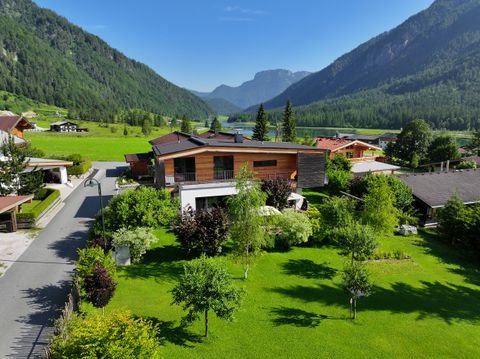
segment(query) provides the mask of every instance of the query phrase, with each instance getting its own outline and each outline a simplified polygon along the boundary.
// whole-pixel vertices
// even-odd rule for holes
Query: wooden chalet
[[[88,132],[88,129],[79,127],[79,125],[73,122],[64,120],[65,121],[58,121],[50,124],[50,132],[68,132],[66,133],[73,132]]]
[[[327,152],[330,159],[332,159],[337,155],[342,155],[349,159],[356,160],[373,159],[374,155],[367,156],[366,152],[371,151],[379,151],[383,150],[380,147],[357,140],[352,140],[341,138],[322,137],[318,137],[315,142],[315,146],[320,149]]]
[[[301,188],[322,187],[325,182],[325,151],[317,148],[286,142],[253,141],[245,138],[240,134],[216,133],[212,131],[198,136],[190,136],[180,133],[173,133],[151,141],[152,147],[151,157],[154,163],[154,179],[156,186],[160,188],[165,187],[179,193],[183,209],[187,206],[194,208],[205,198],[221,197],[235,194],[234,178],[245,164],[249,167],[258,179],[283,178],[291,181],[294,188],[301,192]],[[124,155],[133,172],[138,173],[139,163],[145,154]]]
[[[33,129],[35,127],[27,120],[21,116],[0,116],[0,131],[2,131],[18,138],[24,141],[24,131],[29,129]]]

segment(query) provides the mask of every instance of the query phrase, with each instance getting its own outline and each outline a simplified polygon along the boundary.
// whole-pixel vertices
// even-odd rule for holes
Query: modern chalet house
[[[192,207],[194,209],[201,207],[207,207],[221,197],[229,196],[236,193],[234,178],[245,163],[254,172],[257,179],[284,178],[291,181],[298,193],[303,188],[319,187],[325,184],[325,152],[317,148],[286,142],[253,141],[238,134],[224,133],[211,131],[197,136],[175,132],[151,141],[152,147],[152,153],[125,155],[126,160],[130,165],[132,172],[139,175],[148,168],[148,162],[153,162],[155,185],[160,188],[168,188],[174,192],[178,192],[182,208]]]

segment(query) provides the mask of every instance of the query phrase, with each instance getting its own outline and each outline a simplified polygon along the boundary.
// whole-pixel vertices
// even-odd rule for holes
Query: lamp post
[[[98,187],[98,193],[100,200],[100,207],[102,226],[103,236],[105,239],[105,225],[103,209],[103,200],[101,187],[101,183],[97,180],[94,178],[93,178],[86,180],[84,183],[84,188],[87,187]]]

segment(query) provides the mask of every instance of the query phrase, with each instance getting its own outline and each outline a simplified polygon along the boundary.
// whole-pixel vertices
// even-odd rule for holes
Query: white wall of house
[[[218,183],[192,184],[191,185],[187,184],[181,185],[179,187],[179,194],[182,211],[187,209],[190,207],[194,210],[196,210],[196,198],[203,198],[225,196],[229,196],[237,194],[237,191],[235,187],[235,182],[220,182]]]

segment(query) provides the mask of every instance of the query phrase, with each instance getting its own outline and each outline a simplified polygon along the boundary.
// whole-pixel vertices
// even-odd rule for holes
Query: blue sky
[[[88,31],[94,33],[128,56],[147,64],[165,78],[180,86],[202,91],[210,91],[222,83],[234,86],[252,78],[255,73],[262,70],[279,68],[314,71],[320,70],[341,55],[381,32],[387,31],[431,4],[432,0],[244,0],[233,1],[211,0],[35,0],[38,5],[51,9]]]

